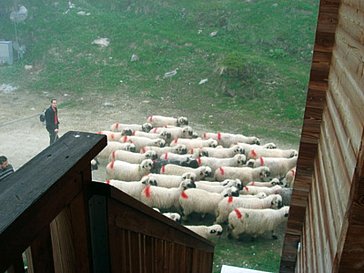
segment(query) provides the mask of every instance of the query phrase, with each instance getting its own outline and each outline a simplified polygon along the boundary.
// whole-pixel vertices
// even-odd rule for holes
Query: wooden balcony
[[[199,273],[212,272],[214,245],[210,242],[118,190],[108,185],[92,181],[90,161],[106,146],[106,136],[88,133],[68,132],[57,142],[43,151],[10,176],[0,183],[0,272],[24,272],[24,261],[28,262],[28,272],[60,272],[64,273],[73,272],[77,273],[86,272],[124,272],[129,273],[194,272]]]

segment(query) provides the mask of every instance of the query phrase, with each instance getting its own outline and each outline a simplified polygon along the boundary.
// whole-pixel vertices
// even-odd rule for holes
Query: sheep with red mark
[[[253,186],[245,186],[240,192],[240,194],[253,195],[255,195],[259,193],[264,193],[267,195],[277,194],[278,192],[282,187],[280,185],[276,185],[272,187]]]
[[[266,166],[269,167],[270,172],[270,176],[273,177],[282,178],[286,176],[287,172],[297,165],[297,157],[288,158],[270,157],[260,157],[257,159],[249,159],[246,165],[250,167],[254,168],[262,166]]]
[[[150,159],[154,160],[157,159],[157,153],[154,151],[147,151],[144,153],[138,153],[127,151],[122,150],[118,150],[112,152],[109,157],[109,162],[117,160],[125,161],[131,163],[137,164],[141,163],[144,159]]]
[[[270,171],[268,167],[264,166],[262,167],[255,168],[245,167],[221,167],[216,170],[214,174],[214,179],[217,181],[222,181],[226,179],[240,179],[243,183],[247,183],[253,181],[263,181],[269,177],[270,175]]]
[[[150,123],[138,124],[128,124],[117,122],[113,124],[112,123],[110,130],[116,132],[120,132],[124,130],[141,131],[145,132],[149,132],[153,127]]]
[[[152,179],[147,176],[145,176],[139,181],[125,181],[110,179],[112,180],[106,180],[106,184],[108,184],[124,192],[134,198],[138,200],[140,200],[140,196],[142,191],[146,186],[150,185],[157,186],[157,185],[156,181]]]
[[[183,144],[179,145],[162,147],[152,146],[146,146],[144,147],[139,151],[144,152],[148,150],[152,150],[156,151],[158,156],[162,156],[162,154],[166,153],[185,154],[188,152],[187,149],[186,145],[182,145]]]
[[[154,127],[158,127],[173,126],[180,127],[184,125],[188,125],[188,120],[187,118],[182,116],[180,117],[174,118],[176,117],[171,117],[159,115],[152,115],[147,117],[147,122],[151,124]]]
[[[238,239],[241,235],[246,234],[255,237],[262,235],[266,232],[270,231],[273,239],[277,239],[277,235],[275,234],[275,230],[278,226],[280,224],[287,220],[289,211],[289,206],[285,206],[277,210],[275,209],[259,209],[237,208],[230,213],[228,217],[229,229],[229,233],[233,238]]]
[[[219,203],[217,207],[217,212],[216,223],[223,223],[227,221],[230,212],[236,208],[240,208],[263,209],[267,208],[278,209],[282,207],[282,197],[278,194],[270,195],[265,198],[245,198],[244,196],[234,197],[229,197],[222,199]]]
[[[182,175],[187,172],[191,172],[196,174],[196,180],[203,180],[204,178],[211,177],[212,173],[211,168],[207,166],[201,166],[197,168],[195,168],[185,167],[173,164],[168,164],[161,167],[160,174],[180,175]]]
[[[187,146],[188,151],[191,151],[193,149],[205,147],[216,147],[217,145],[217,141],[213,139],[205,139],[207,140],[199,139],[191,139],[180,138],[173,140],[170,144],[170,146],[174,146],[179,144],[183,144]]]
[[[219,133],[204,133],[202,137],[204,138],[202,139],[207,139],[211,138],[217,141],[219,145],[221,145],[226,148],[230,147],[235,144],[241,143],[256,144],[260,144],[260,139],[254,136],[247,136],[240,134],[236,134],[217,132]]]
[[[221,184],[217,185],[213,183],[206,181],[197,181],[195,182],[196,186],[196,188],[205,190],[209,192],[221,193],[221,192],[227,188],[234,187],[238,189],[238,190],[242,190],[243,186],[241,181],[238,179],[231,179],[229,180],[225,180],[224,184]]]
[[[297,157],[298,153],[296,150],[292,149],[274,149],[258,148],[255,148],[251,149],[245,149],[245,154],[247,157],[247,159],[257,159],[260,157],[267,157],[284,158],[288,158]]]
[[[168,188],[153,186],[149,186],[144,189],[141,195],[141,201],[145,204],[150,207],[155,207],[159,209],[171,209],[173,208],[179,210],[180,206],[179,205],[179,195],[183,195],[184,191],[190,188],[194,188],[195,186],[194,182],[190,179],[184,179],[180,184],[178,188]]]
[[[196,174],[191,172],[187,172],[181,175],[175,175],[157,174],[153,173],[149,174],[149,177],[156,181],[159,187],[172,188],[179,187],[180,184],[183,180],[188,179],[195,181],[196,179]]]
[[[287,172],[285,178],[283,180],[284,185],[285,183],[285,187],[293,188],[295,178],[296,174],[296,167],[293,168]]]
[[[151,132],[155,133],[159,133],[165,131],[171,135],[171,139],[182,138],[193,138],[193,134],[194,132],[191,126],[185,126],[183,127],[157,127],[152,129]]]
[[[140,151],[143,147],[147,146],[151,146],[164,147],[166,143],[164,139],[159,138],[155,139],[151,139],[146,137],[130,136],[125,136],[121,138],[120,137],[119,142],[124,143],[129,142],[134,144],[136,148],[137,151]]]
[[[110,141],[117,141],[122,137],[128,134],[125,131],[121,132],[105,131],[100,131],[96,133],[98,134],[102,134],[107,136],[107,140]],[[133,134],[131,133],[131,131],[129,135]]]
[[[171,134],[165,130],[161,130],[160,132],[156,133],[152,132],[134,131],[132,135],[134,136],[147,137],[145,138],[155,139],[159,138],[163,139],[167,142],[169,142],[171,139]]]
[[[244,149],[239,145],[234,145],[228,148],[224,148],[221,146],[215,147],[217,148],[209,147],[205,147],[201,148],[199,152],[201,156],[211,157],[220,158],[229,158],[234,156],[237,154],[244,154]]]
[[[184,225],[184,226],[202,237],[209,240],[221,236],[223,232],[223,229],[221,225],[216,224],[214,225],[209,226],[203,225]]]
[[[143,176],[148,175],[153,167],[153,161],[150,159],[145,159],[139,164],[134,164],[123,161],[116,160],[109,163],[106,167],[106,174],[108,179],[114,179],[126,181],[137,181],[141,180]]]
[[[246,162],[246,156],[243,154],[236,154],[236,155],[230,158],[223,158],[205,157],[201,157],[197,158],[199,165],[209,166],[211,168],[212,172],[214,172],[220,167],[226,166],[235,167],[242,167]]]
[[[137,151],[136,150],[136,148],[134,144],[129,142],[127,143],[122,143],[115,141],[108,141],[106,146],[104,148],[98,155],[97,157],[100,158],[104,159],[108,159],[111,153],[115,151],[122,150],[133,152]]]
[[[250,186],[265,187],[272,187],[276,185],[282,186],[285,184],[282,182],[277,178],[273,178],[271,181],[265,182],[259,182],[253,181],[246,184],[246,186]]]
[[[225,189],[220,193],[209,192],[205,190],[194,188],[196,189],[187,189],[184,194],[179,197],[179,202],[182,209],[183,215],[183,219],[186,220],[191,213],[210,214],[216,217],[216,211],[218,203],[225,197],[230,196],[239,196],[238,189],[234,187],[230,187]]]

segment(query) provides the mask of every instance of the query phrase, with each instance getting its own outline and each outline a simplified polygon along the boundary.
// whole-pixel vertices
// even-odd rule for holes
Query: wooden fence
[[[106,144],[106,136],[76,132],[68,132],[57,142],[42,152],[0,183],[0,272],[24,272],[24,260],[28,266],[28,272],[64,273],[97,272],[197,272],[212,272],[214,245],[208,241],[114,188],[108,185],[92,181],[90,161],[99,153]],[[27,255],[25,260],[24,251]]]

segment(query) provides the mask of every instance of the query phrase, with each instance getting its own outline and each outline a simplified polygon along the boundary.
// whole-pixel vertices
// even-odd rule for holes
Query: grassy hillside
[[[26,45],[27,51],[22,60],[11,67],[1,68],[1,81],[14,82],[24,88],[36,91],[55,90],[81,94],[90,91],[98,91],[106,94],[124,92],[158,103],[163,98],[165,102],[176,105],[187,112],[204,112],[206,115],[195,115],[199,122],[208,124],[211,114],[225,120],[224,124],[216,123],[212,128],[216,130],[226,130],[275,138],[291,144],[297,144],[304,107],[316,18],[317,0],[293,1],[276,1],[266,0],[252,1],[230,0],[189,1],[185,0],[155,1],[142,0],[134,1],[111,0],[107,1],[86,0],[73,1],[75,8],[68,10],[68,1],[23,0],[23,4],[28,8],[29,17],[23,22],[16,25],[20,43]],[[15,40],[14,24],[8,18],[13,5],[21,1],[3,0],[2,5],[0,31],[2,39]],[[110,46],[103,48],[92,44],[93,40],[101,37],[110,38]],[[173,78],[163,79],[164,73],[178,68],[177,73]],[[30,74],[23,69],[24,64],[32,64],[36,72]],[[139,61],[130,62],[132,54],[139,55]],[[76,15],[80,11],[90,12],[89,16]],[[200,80],[208,78],[208,83],[199,85]],[[209,36],[215,30],[216,36]]]
[[[182,113],[197,123],[204,124],[211,130],[233,132],[253,135],[288,146],[296,146],[299,140],[312,52],[318,0],[275,1],[271,0],[202,0],[198,1],[184,0],[74,0],[75,7],[69,10],[68,1],[30,0],[0,0],[0,39],[15,41],[15,28],[20,44],[25,44],[27,49],[23,58],[10,66],[0,66],[0,85],[4,83],[19,86],[19,91],[26,90],[38,95],[50,90],[55,93],[85,96],[90,92],[113,96],[124,94],[137,99],[150,101],[151,105]],[[222,263],[274,272],[278,272],[281,242],[262,239],[255,241],[233,242],[224,238],[217,242],[214,270],[219,273]],[[25,5],[30,13],[25,21],[14,25],[8,18],[16,3]],[[110,45],[103,48],[91,43],[98,38],[110,38]],[[163,78],[165,73],[177,69],[177,74],[169,78]],[[64,107],[77,107],[77,102],[69,101]],[[139,61],[131,62],[132,53],[139,56]],[[34,65],[30,72],[24,69],[24,65]],[[85,11],[89,16],[78,15],[78,11]],[[198,84],[203,79],[209,79],[205,84]]]

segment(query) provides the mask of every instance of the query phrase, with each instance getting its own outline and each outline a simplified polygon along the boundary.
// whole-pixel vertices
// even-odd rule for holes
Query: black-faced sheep
[[[141,180],[143,176],[148,175],[153,166],[153,161],[150,159],[145,159],[139,164],[132,164],[124,161],[120,161],[118,160],[110,162],[106,167],[106,174],[108,179],[114,179],[126,181],[137,181]]]
[[[284,178],[289,170],[290,170],[296,166],[297,162],[297,157],[288,158],[270,157],[260,157],[257,159],[252,159],[248,160],[247,165],[248,166],[254,168],[262,166],[266,166],[269,167],[271,177]]]
[[[270,176],[270,171],[268,167],[263,166],[263,167],[254,168],[246,167],[221,167],[216,170],[214,174],[214,177],[216,181],[222,181],[226,179],[240,179],[243,183],[247,183],[253,181],[263,181],[268,177]]]
[[[109,162],[117,160],[125,161],[131,163],[137,164],[141,163],[144,159],[150,159],[155,160],[157,157],[157,153],[154,151],[146,151],[144,154],[127,151],[122,150],[118,150],[112,152],[109,157]]]
[[[141,131],[145,132],[149,132],[153,127],[150,123],[145,123],[141,125],[139,124],[125,124],[117,122],[113,124],[112,123],[110,130],[116,132],[120,132],[124,130]]]
[[[161,174],[181,175],[182,175],[187,172],[191,172],[196,174],[196,180],[202,180],[206,178],[207,177],[211,177],[212,173],[211,168],[207,166],[203,166],[196,168],[185,167],[173,164],[166,164],[168,165],[163,165],[160,171]]]
[[[210,239],[218,237],[222,235],[223,231],[223,229],[221,225],[216,224],[214,225],[209,226],[203,225],[199,225],[195,226],[191,225],[183,225],[187,228],[191,230],[196,233],[202,237],[206,239]]]
[[[221,145],[226,148],[230,147],[235,144],[240,143],[256,144],[260,144],[260,139],[254,136],[246,136],[241,134],[237,134],[225,133],[217,132],[219,133],[204,133],[202,138],[206,139],[211,138],[217,141],[219,145]]]
[[[179,118],[170,117],[159,115],[152,115],[147,117],[147,122],[151,124],[152,124],[153,127],[160,127],[171,126],[175,126],[179,127],[184,125],[188,125],[188,119],[185,117],[177,117]]]

